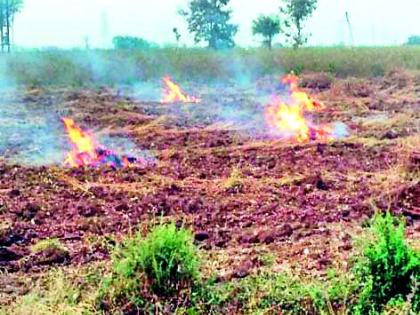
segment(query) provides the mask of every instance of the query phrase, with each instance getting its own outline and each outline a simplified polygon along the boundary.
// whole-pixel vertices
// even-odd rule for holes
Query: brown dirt
[[[384,209],[390,205],[392,211],[409,216],[409,237],[418,240],[420,234],[418,218],[420,189],[419,178],[397,181],[388,180],[385,186],[377,174],[388,173],[395,165],[404,164],[400,149],[405,140],[419,137],[419,100],[415,91],[420,87],[405,77],[392,84],[391,75],[383,79],[360,82],[341,81],[315,86],[314,97],[324,101],[329,109],[318,118],[323,121],[343,121],[349,125],[351,138],[325,143],[296,144],[261,136],[242,126],[218,122],[213,110],[223,105],[217,102],[209,109],[209,103],[185,106],[142,102],[116,96],[115,92],[107,89],[78,91],[43,91],[23,94],[20,101],[36,106],[50,104],[61,111],[65,111],[83,125],[100,129],[105,133],[130,137],[143,149],[152,150],[158,163],[117,170],[108,168],[94,169],[68,169],[60,167],[32,167],[0,162],[0,268],[12,272],[29,273],[62,264],[78,264],[108,259],[110,246],[139,225],[144,228],[160,220],[173,220],[190,227],[196,232],[196,241],[210,258],[218,261],[217,268],[221,277],[241,277],[260,265],[259,257],[263,251],[275,253],[278,264],[286,263],[309,272],[323,270],[340,260],[344,261],[352,249],[352,239],[359,231],[361,222],[373,213],[372,202]],[[34,260],[29,247],[44,238],[58,238],[69,251],[69,257],[54,254]],[[253,102],[249,95],[225,93],[210,89],[207,93],[215,99],[228,100],[233,103],[244,98],[238,108],[255,114]],[[234,169],[240,169],[242,181],[239,189],[228,189],[225,184]],[[385,123],[399,114],[404,114],[407,119],[391,121],[392,125]],[[410,165],[415,167],[417,153],[413,153]],[[308,88],[316,83],[316,78],[310,77]],[[391,130],[396,133],[390,137],[383,136]],[[374,117],[383,117],[379,122]]]

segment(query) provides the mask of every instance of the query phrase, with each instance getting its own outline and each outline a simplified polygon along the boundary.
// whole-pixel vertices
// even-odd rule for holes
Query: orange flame
[[[98,157],[95,149],[96,147],[93,138],[79,127],[76,124],[73,119],[67,118],[62,118],[70,140],[72,142],[73,150],[68,154],[64,164],[71,167],[76,167],[86,165],[90,165],[96,161]]]
[[[72,151],[69,152],[64,162],[64,165],[70,167],[78,167],[87,166],[94,167],[104,165],[111,166],[117,168],[126,167],[130,167],[139,162],[136,158],[125,156],[119,156],[110,150],[104,149],[98,146],[94,138],[88,133],[77,126],[73,119],[67,118],[62,119],[72,145]]]
[[[315,101],[307,94],[299,89],[299,78],[295,75],[291,74],[286,76],[282,79],[282,84],[289,85],[290,97],[286,102],[280,97],[275,97],[272,103],[265,108],[265,115],[268,126],[274,130],[286,135],[293,137],[297,142],[301,143],[316,139],[319,140],[328,140],[334,138],[332,129],[329,125],[321,126],[315,126],[310,123],[305,116],[306,112],[320,111],[325,109],[325,105]]]
[[[178,102],[187,103],[199,103],[201,100],[195,97],[189,95],[184,92],[181,87],[174,82],[173,82],[169,76],[165,76],[163,79],[164,85],[165,83],[164,91],[164,95],[161,101],[163,103],[174,103]]]

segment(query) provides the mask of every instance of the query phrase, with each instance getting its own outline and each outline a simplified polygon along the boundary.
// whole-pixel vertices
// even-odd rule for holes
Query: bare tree
[[[11,32],[15,16],[21,9],[23,5],[23,0],[0,0],[0,36],[1,46],[2,52],[6,51],[10,52],[11,48]]]

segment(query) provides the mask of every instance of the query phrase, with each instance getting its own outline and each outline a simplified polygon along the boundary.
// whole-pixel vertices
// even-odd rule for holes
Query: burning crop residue
[[[202,101],[200,99],[189,95],[185,93],[179,85],[172,81],[170,77],[166,75],[163,79],[164,85],[164,94],[162,99],[161,100],[162,103],[167,103],[165,104],[174,103],[198,103]]]
[[[300,79],[296,76],[292,74],[286,76],[282,79],[282,83],[288,87],[289,96],[285,97],[279,96],[274,97],[271,103],[265,109],[265,116],[266,122],[270,128],[275,133],[279,133],[284,136],[289,137],[300,143],[307,142],[313,140],[328,141],[346,135],[347,131],[345,125],[339,123],[335,124],[331,124],[317,125],[311,122],[307,117],[307,113],[315,112],[319,112],[325,109],[325,105],[319,102],[312,100],[308,94],[300,90],[298,84]]]
[[[140,160],[134,157],[123,155],[121,156],[110,150],[104,148],[98,144],[92,135],[81,129],[71,118],[63,118],[63,122],[65,126],[68,136],[72,146],[72,150],[68,154],[63,164],[68,167],[82,167],[86,166],[89,167],[110,166],[116,168],[130,167],[140,163]]]

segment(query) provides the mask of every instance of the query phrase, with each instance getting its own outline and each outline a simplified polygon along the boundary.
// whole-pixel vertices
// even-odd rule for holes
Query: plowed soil
[[[109,248],[130,231],[144,229],[159,221],[175,221],[194,230],[197,243],[214,263],[220,277],[240,277],[259,265],[258,257],[261,252],[275,253],[278,264],[286,264],[307,272],[321,272],[330,266],[344,263],[353,247],[352,242],[362,223],[378,208],[407,216],[409,237],[415,244],[420,235],[419,133],[420,125],[420,86],[409,75],[395,73],[383,78],[368,80],[335,80],[331,86],[317,85],[317,75],[309,75],[304,81],[310,94],[327,105],[327,110],[315,119],[323,122],[341,121],[347,124],[351,135],[347,138],[324,143],[315,141],[303,144],[267,136],[261,114],[261,91],[271,89],[275,79],[260,81],[255,89],[197,87],[202,103],[193,105],[149,103],[130,97],[121,97],[118,91],[110,89],[84,90],[35,90],[22,92],[9,101],[14,104],[69,115],[85,127],[107,134],[127,137],[154,157],[152,161],[129,168],[117,170],[105,167],[97,169],[82,168],[71,169],[60,166],[29,166],[9,158],[10,151],[3,151],[4,159],[0,161],[0,268],[11,273],[31,273],[64,264],[77,265],[109,258]],[[45,238],[58,238],[69,250],[69,256],[31,254],[30,246]],[[222,113],[229,103],[229,116],[238,118],[230,121]],[[235,184],[230,184],[232,173],[238,173]]]

